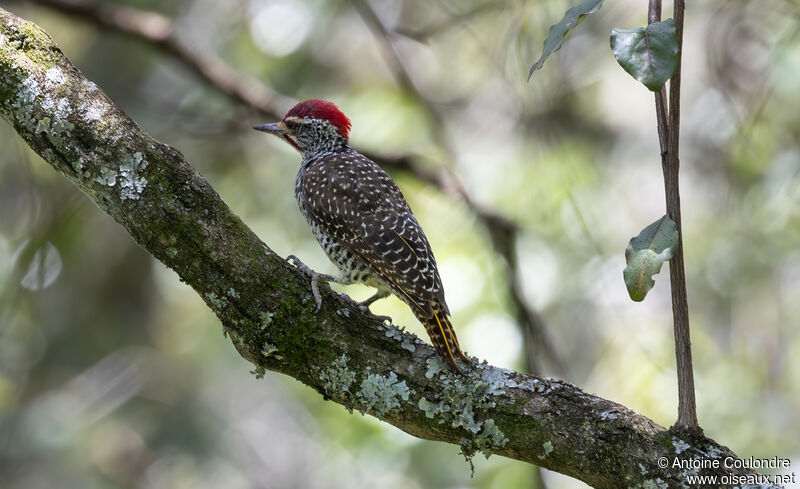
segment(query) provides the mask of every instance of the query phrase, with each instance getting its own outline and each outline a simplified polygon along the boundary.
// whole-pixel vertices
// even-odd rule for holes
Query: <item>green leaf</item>
[[[663,263],[671,258],[678,244],[678,233],[675,223],[666,215],[643,229],[639,235],[631,239],[625,253],[627,265],[622,274],[631,299],[638,302],[643,300],[654,284],[653,275],[659,273]]]
[[[531,67],[528,78],[529,81],[535,70],[541,68],[545,60],[553,53],[560,49],[567,35],[582,21],[585,16],[596,12],[602,6],[603,0],[584,0],[584,1],[569,8],[560,22],[551,26],[547,37],[544,42],[542,54],[537,62]]]
[[[628,30],[620,29],[613,29],[610,40],[612,52],[622,68],[637,80],[641,82],[649,89],[655,92],[660,90],[669,78],[674,74],[678,61],[678,41],[675,24],[672,18],[662,22],[655,22],[647,26]]]

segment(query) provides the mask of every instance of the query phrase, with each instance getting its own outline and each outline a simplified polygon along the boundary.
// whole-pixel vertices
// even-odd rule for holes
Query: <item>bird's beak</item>
[[[281,136],[285,134],[285,131],[280,122],[276,123],[272,123],[264,124],[253,126],[253,129],[264,132],[272,134],[277,136]]]

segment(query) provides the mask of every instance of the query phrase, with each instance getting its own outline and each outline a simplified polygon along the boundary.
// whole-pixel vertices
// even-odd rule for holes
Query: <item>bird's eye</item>
[[[295,121],[291,120],[283,121],[286,128],[292,131],[294,131],[299,125],[299,123]]]

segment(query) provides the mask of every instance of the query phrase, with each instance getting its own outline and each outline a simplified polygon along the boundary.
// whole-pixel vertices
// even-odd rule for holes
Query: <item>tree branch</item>
[[[625,407],[585,393],[573,385],[558,380],[542,379],[482,364],[466,377],[450,373],[430,346],[365,312],[323,286],[323,309],[316,315],[308,278],[279,257],[237,217],[178,151],[151,138],[108,99],[97,86],[85,79],[41,29],[0,9],[0,114],[38,154],[88,196],[101,209],[118,221],[142,247],[177,273],[215,312],[240,355],[255,365],[258,376],[269,370],[292,376],[338,404],[378,417],[417,437],[459,444],[467,456],[479,451],[527,461],[578,478],[597,488],[640,487],[679,487],[689,473],[755,475],[745,469],[723,469],[721,461],[733,453],[709,439],[673,433]],[[718,459],[721,467],[699,469],[659,468],[658,457]]]
[[[505,2],[500,1],[498,2],[488,2],[480,4],[465,12],[452,15],[446,19],[432,23],[426,27],[416,30],[405,28],[401,26],[397,27],[392,31],[419,42],[425,42],[432,37],[439,35],[453,28],[462,27],[469,21],[479,15],[483,15],[495,10],[502,10],[509,7]]]
[[[157,13],[119,5],[107,4],[94,4],[78,0],[32,0],[36,3],[87,20],[100,27],[110,29],[147,42],[156,46],[180,60],[192,71],[202,79],[236,101],[250,107],[271,118],[280,118],[294,103],[292,99],[276,92],[256,79],[239,72],[212,52],[194,50],[184,44],[174,33],[173,23],[169,18]]]

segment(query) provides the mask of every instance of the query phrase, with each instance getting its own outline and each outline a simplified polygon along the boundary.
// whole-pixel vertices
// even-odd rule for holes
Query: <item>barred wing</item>
[[[322,230],[346,247],[389,285],[397,295],[413,306],[428,310],[436,302],[449,314],[434,257],[427,239],[398,187],[382,169],[365,157],[355,152],[331,155],[309,164],[300,181],[298,191],[307,211]]]

